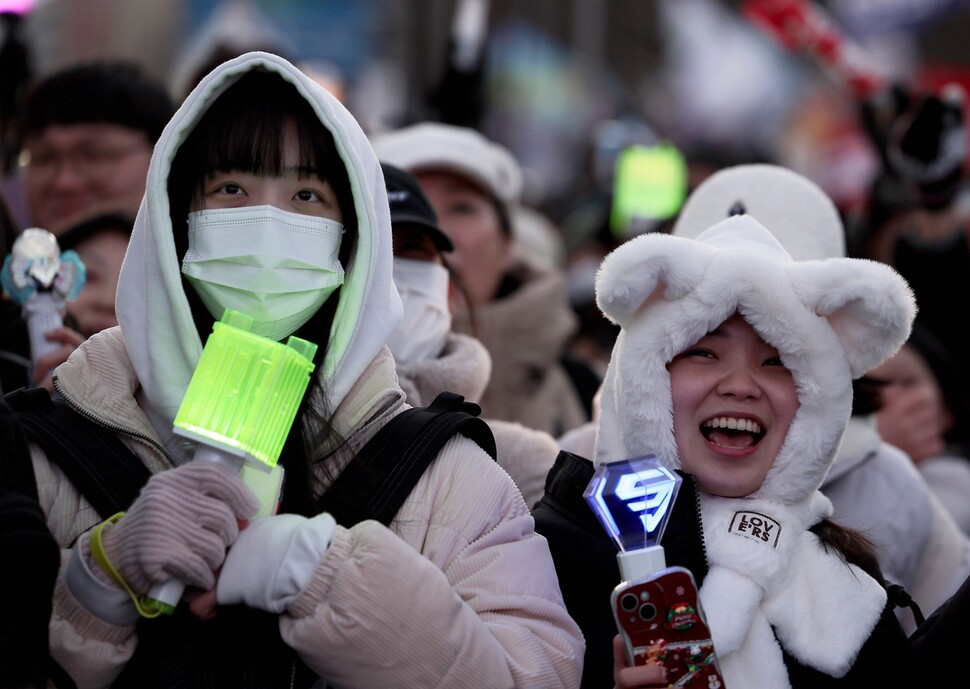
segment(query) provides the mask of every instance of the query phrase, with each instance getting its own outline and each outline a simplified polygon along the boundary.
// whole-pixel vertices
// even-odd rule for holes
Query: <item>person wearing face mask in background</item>
[[[328,492],[376,432],[408,407],[385,342],[401,321],[401,302],[393,283],[390,217],[381,168],[358,123],[333,95],[280,56],[254,51],[222,64],[200,82],[167,125],[152,157],[144,203],[139,210],[119,279],[116,326],[88,338],[56,372],[56,393],[119,440],[150,478],[122,514],[100,514],[36,442],[30,452],[44,516],[62,551],[50,629],[51,654],[81,689],[174,686],[277,687],[574,687],[581,671],[583,637],[565,610],[547,543],[534,533],[530,512],[509,477],[476,442],[462,436],[449,439],[387,526],[373,519],[343,525],[327,509]],[[278,513],[254,518],[261,504],[246,482],[212,462],[193,460],[196,444],[174,432],[173,423],[215,321],[230,307],[254,318],[252,333],[278,341],[292,335],[317,344],[313,373],[279,458],[286,473]],[[145,599],[153,588],[174,578],[187,584],[173,615],[153,617]]]
[[[537,262],[525,251],[521,251],[516,226],[522,194],[522,170],[510,151],[474,129],[432,122],[423,122],[399,129],[370,135],[379,158],[414,175],[436,213],[440,227],[456,246],[448,262],[462,289],[454,303],[454,331],[474,335],[487,349],[494,365],[485,390],[477,400],[485,418],[512,421],[557,436],[589,420],[588,404],[596,385],[589,385],[587,373],[599,378],[589,366],[567,355],[569,343],[579,324],[569,304],[562,270]]]
[[[421,406],[430,403],[439,392],[446,390],[460,394],[470,401],[480,400],[492,370],[491,358],[485,348],[475,337],[452,331],[450,304],[451,280],[445,257],[455,250],[453,243],[439,228],[434,210],[412,175],[390,164],[382,163],[391,214],[394,254],[394,280],[402,299],[404,312],[400,327],[389,337],[388,346],[395,358],[400,383],[410,405]],[[545,479],[559,449],[552,435],[512,422],[486,418],[495,438],[498,464],[506,470],[519,488],[527,504],[531,506],[542,496]]]
[[[400,371],[402,366],[438,358],[446,347],[451,330],[450,291],[450,276],[444,260],[444,254],[454,251],[454,243],[440,230],[433,210],[414,179],[409,173],[386,163],[381,163],[390,209],[394,258],[393,263],[394,281],[402,300],[404,312],[400,326],[387,341]],[[434,398],[433,392],[427,401]]]

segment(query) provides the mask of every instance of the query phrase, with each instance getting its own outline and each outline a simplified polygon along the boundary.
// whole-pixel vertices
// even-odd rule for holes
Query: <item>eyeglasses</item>
[[[108,146],[101,144],[82,145],[68,150],[60,150],[41,148],[23,150],[20,155],[19,166],[37,180],[51,180],[61,169],[62,164],[66,164],[80,176],[88,180],[97,180],[110,174],[112,167],[126,158],[142,153],[150,153],[150,148],[143,144],[122,146]]]

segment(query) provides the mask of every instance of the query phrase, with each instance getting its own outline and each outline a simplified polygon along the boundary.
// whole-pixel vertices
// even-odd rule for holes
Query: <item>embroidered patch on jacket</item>
[[[770,517],[761,513],[744,511],[737,511],[734,515],[729,525],[728,532],[754,540],[770,544],[773,548],[777,548],[781,530],[781,524]]]

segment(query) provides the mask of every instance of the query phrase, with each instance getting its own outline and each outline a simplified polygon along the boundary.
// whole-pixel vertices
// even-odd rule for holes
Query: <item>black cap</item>
[[[419,184],[411,174],[399,168],[386,163],[381,164],[385,180],[392,225],[407,224],[424,230],[440,252],[451,252],[455,249],[452,242],[437,225],[437,218],[433,208],[421,190]]]

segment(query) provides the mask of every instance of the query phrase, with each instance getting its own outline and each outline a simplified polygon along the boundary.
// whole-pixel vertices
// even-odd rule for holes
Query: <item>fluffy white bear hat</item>
[[[894,354],[907,339],[916,311],[914,295],[905,280],[889,265],[865,259],[838,258],[794,261],[771,232],[747,214],[722,220],[694,238],[657,233],[641,235],[617,247],[601,262],[596,281],[597,302],[604,315],[621,328],[602,387],[600,424],[594,456],[597,463],[656,453],[667,468],[681,468],[674,435],[668,362],[738,311],[765,341],[777,349],[785,366],[792,372],[800,405],[781,450],[760,489],[750,496],[795,504],[818,489],[835,455],[851,411],[851,381]]]

